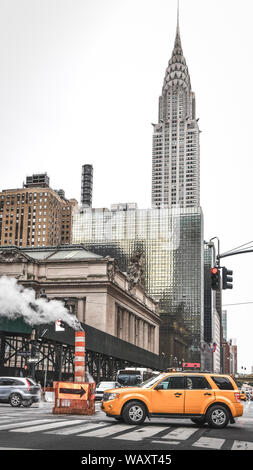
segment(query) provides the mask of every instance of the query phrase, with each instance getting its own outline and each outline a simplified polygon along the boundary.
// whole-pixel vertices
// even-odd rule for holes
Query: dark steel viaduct
[[[42,385],[46,384],[51,385],[53,381],[73,379],[74,369],[74,347],[75,331],[66,325],[65,331],[55,331],[55,325],[44,325],[33,329],[20,320],[10,321],[0,321],[0,376],[25,376],[33,374]],[[86,368],[96,382],[103,380],[114,380],[117,370],[128,367],[142,367],[160,371],[170,367],[169,358],[159,356],[85,324],[81,324],[86,334]]]

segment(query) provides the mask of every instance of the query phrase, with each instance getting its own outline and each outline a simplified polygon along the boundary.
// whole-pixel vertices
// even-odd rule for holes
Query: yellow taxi
[[[190,418],[196,425],[201,425],[206,422],[211,426],[217,428],[224,428],[229,422],[234,423],[236,417],[242,416],[243,409],[238,388],[231,376],[212,373],[198,372],[191,373],[185,372],[176,372],[163,373],[150,379],[135,387],[126,387],[108,390],[104,394],[102,400],[101,409],[109,416],[129,424],[139,425],[143,423],[147,417],[163,417]]]

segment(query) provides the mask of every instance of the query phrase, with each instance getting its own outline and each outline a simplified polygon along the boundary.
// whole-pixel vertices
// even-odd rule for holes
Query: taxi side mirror
[[[159,383],[155,388],[155,390],[163,390],[163,384]]]

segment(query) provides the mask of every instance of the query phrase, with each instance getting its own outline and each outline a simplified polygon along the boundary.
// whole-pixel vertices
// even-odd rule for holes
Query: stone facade
[[[160,320],[157,310],[157,302],[146,293],[141,285],[130,286],[130,281],[127,275],[118,270],[117,264],[113,258],[96,255],[79,246],[72,246],[66,247],[24,249],[0,247],[0,276],[5,275],[16,278],[25,287],[32,287],[39,295],[43,289],[49,299],[55,299],[64,301],[70,311],[82,322],[159,355],[159,332]]]

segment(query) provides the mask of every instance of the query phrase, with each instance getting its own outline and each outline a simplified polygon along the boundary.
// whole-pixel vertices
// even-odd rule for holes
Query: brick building
[[[0,192],[0,245],[4,246],[15,245],[19,247],[34,247],[58,245],[71,243],[72,219],[72,213],[77,207],[78,202],[74,199],[68,200],[57,192],[49,187],[49,178],[46,174],[33,175],[26,178],[26,183],[23,184],[23,188],[13,189],[7,189]]]

